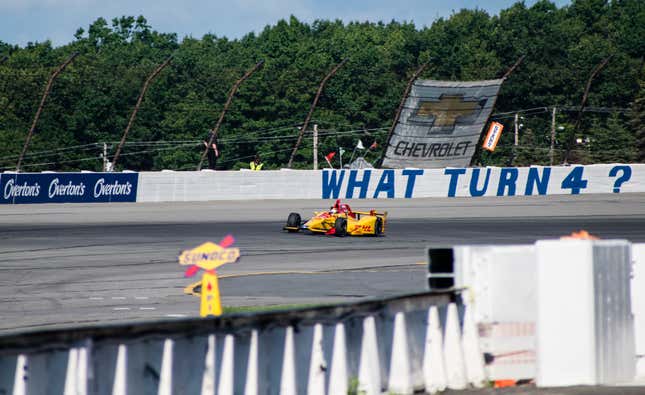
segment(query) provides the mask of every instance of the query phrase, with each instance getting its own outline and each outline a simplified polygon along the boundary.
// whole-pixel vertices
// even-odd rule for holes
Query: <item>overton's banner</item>
[[[416,80],[406,100],[398,122],[390,139],[382,165],[385,168],[404,168],[408,167],[425,168],[465,167],[469,165],[486,122],[492,110],[503,79],[467,82],[451,81]]]
[[[135,202],[137,194],[138,174],[134,173],[5,173],[0,176],[0,204],[47,203],[81,203],[104,202]]]

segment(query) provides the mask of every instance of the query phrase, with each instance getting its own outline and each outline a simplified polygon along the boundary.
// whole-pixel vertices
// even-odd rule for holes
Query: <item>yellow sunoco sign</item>
[[[223,264],[236,262],[240,256],[240,252],[238,248],[227,248],[234,243],[234,238],[229,234],[218,244],[211,242],[204,243],[190,250],[186,250],[181,253],[179,257],[179,261],[180,265],[189,266],[185,273],[185,277],[190,277],[197,273],[200,268],[205,271],[201,281],[200,310],[200,316],[205,317],[209,315],[213,315],[218,316],[222,314],[222,310],[217,275],[215,269]]]

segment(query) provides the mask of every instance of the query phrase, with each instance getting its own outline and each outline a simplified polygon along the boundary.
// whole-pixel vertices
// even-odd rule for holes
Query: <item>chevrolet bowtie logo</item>
[[[411,116],[409,120],[414,123],[430,124],[431,128],[435,129],[430,133],[447,133],[452,132],[456,123],[460,120],[474,115],[476,117],[486,102],[487,99],[470,101],[464,100],[463,94],[442,94],[438,101],[421,101],[415,113]]]

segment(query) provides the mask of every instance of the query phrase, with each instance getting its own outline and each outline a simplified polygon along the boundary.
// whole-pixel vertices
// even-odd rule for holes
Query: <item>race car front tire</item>
[[[300,214],[296,213],[290,213],[287,220],[287,227],[292,228],[296,228],[294,229],[290,229],[287,231],[292,232],[297,232],[300,228],[301,222],[301,218]]]
[[[335,231],[335,235],[339,237],[343,237],[347,235],[347,222],[346,218],[338,217],[335,221],[334,227]]]

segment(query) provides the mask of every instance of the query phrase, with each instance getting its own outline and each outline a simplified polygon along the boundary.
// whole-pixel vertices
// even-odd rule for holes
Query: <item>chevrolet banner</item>
[[[469,166],[484,126],[493,108],[503,79],[493,80],[464,82],[452,81],[416,80],[405,103],[388,145],[382,167],[387,168],[430,168],[463,167]]]

